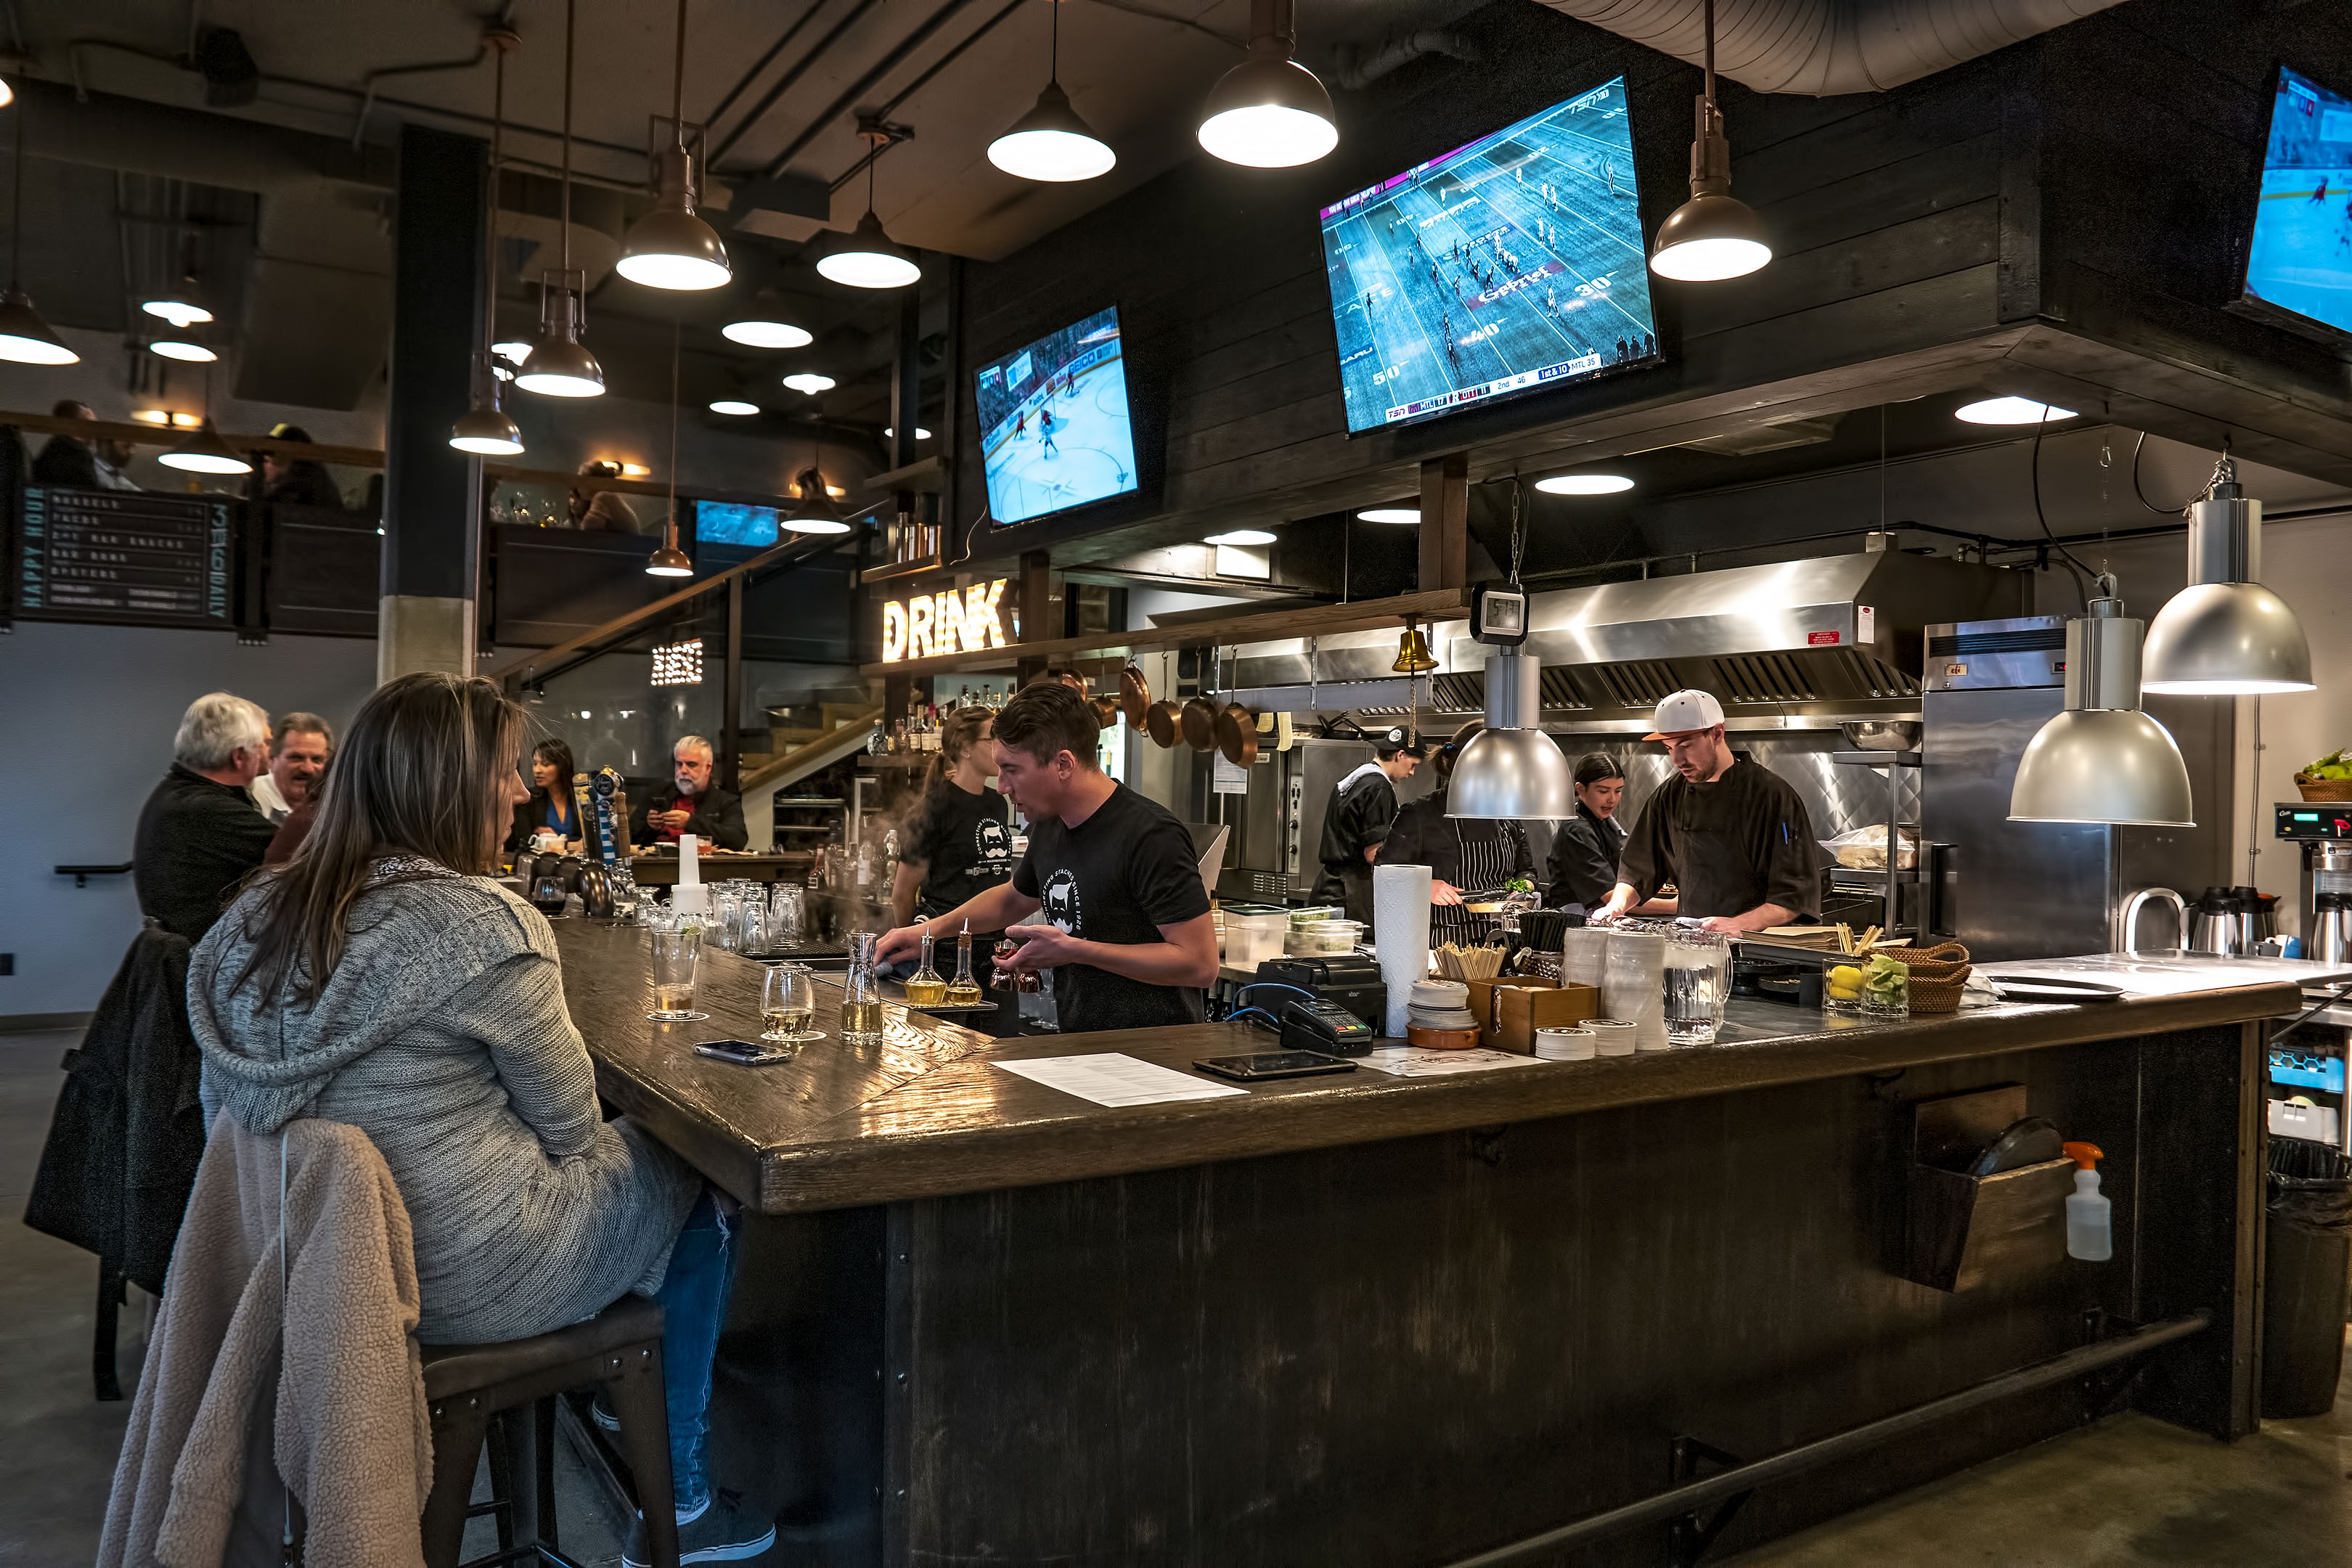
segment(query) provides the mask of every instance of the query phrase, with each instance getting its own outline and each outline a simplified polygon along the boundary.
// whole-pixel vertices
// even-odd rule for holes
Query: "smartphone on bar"
[[[791,1059],[797,1053],[794,1046],[769,1044],[732,1039],[697,1043],[692,1048],[696,1054],[738,1065],[753,1066]]]

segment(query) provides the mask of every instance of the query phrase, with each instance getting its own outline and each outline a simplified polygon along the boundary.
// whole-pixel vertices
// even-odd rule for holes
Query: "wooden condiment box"
[[[1582,984],[1559,984],[1547,979],[1526,976],[1502,976],[1488,980],[1469,980],[1469,1008],[1479,1023],[1482,1045],[1491,1048],[1532,1055],[1535,1034],[1538,1029],[1566,1026],[1601,1016],[1599,989]]]

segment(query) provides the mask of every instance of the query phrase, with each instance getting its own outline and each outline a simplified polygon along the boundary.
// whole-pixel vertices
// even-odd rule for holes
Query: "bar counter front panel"
[[[895,1008],[882,1042],[853,1049],[839,1039],[836,990],[819,984],[819,1040],[791,1064],[751,1070],[693,1056],[693,1040],[757,1034],[759,965],[708,954],[693,1026],[647,1024],[642,931],[557,921],[571,1006],[596,1059],[601,1090],[755,1209],[719,1368],[714,1453],[720,1481],[783,1516],[784,1562],[1247,1564],[1441,1564],[1664,1489],[1676,1436],[1756,1460],[2085,1343],[2095,1310],[2124,1323],[2210,1312],[2213,1328],[2152,1354],[2118,1400],[2225,1439],[2254,1428],[2260,1019],[2294,1010],[2286,985],[2084,1007],[2012,1007],[1893,1025],[1850,1024],[1775,1003],[1737,1003],[1718,1047],[1409,1081],[1370,1071],[1253,1087],[1245,1096],[1120,1110],[1099,1108],[993,1068],[995,1060],[1113,1049],[1171,1067],[1265,1045],[1239,1025],[999,1041]],[[2116,1255],[2104,1265],[2039,1256],[1954,1294],[1901,1278],[1910,1101],[2022,1082],[2031,1110],[2104,1148]],[[2099,1393],[2073,1383],[1997,1404],[1757,1493],[1715,1551],[1751,1545],[2088,1420]],[[1664,1525],[1541,1562],[1665,1562]]]

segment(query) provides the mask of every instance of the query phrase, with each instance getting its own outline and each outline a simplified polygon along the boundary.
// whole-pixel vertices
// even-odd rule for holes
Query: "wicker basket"
[[[1908,1005],[1912,1014],[1937,1014],[1956,1012],[1958,1008],[1965,984],[1971,972],[1970,965],[1960,964],[1957,973],[1948,977],[1923,979],[1915,968],[1908,983]]]
[[[1880,946],[1872,950],[1874,954],[1882,954],[1913,968],[1916,973],[1917,966],[1966,965],[1970,960],[1969,950],[1958,942],[1945,942],[1927,948],[1906,946]]]
[[[2303,801],[2309,802],[2343,803],[2352,802],[2352,779],[2317,779],[2298,772],[2293,778]]]

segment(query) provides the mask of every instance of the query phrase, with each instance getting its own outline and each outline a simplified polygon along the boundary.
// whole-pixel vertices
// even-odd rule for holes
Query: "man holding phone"
[[[883,961],[917,952],[923,933],[950,941],[968,921],[972,931],[1000,930],[1021,946],[1007,966],[1015,973],[1052,969],[1061,1032],[1073,1033],[1202,1021],[1205,990],[1218,973],[1213,924],[1190,837],[1171,812],[1103,773],[1095,762],[1099,725],[1082,697],[1055,680],[1043,680],[1021,689],[997,715],[993,731],[1000,788],[1030,822],[1028,848],[1011,880],[982,892],[948,912],[886,933],[877,950]],[[1015,925],[1042,908],[1050,924]]]

